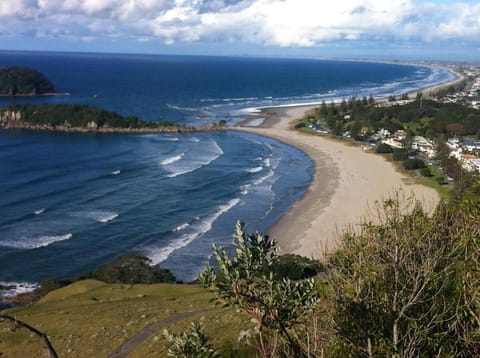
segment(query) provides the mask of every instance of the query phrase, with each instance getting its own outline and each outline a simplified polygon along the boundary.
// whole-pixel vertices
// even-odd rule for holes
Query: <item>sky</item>
[[[0,50],[17,50],[165,54],[303,57],[334,58],[356,58],[469,61],[480,62],[480,0],[278,0],[0,0]]]

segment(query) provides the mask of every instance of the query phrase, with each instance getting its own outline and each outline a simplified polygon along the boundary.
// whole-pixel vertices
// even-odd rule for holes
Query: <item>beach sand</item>
[[[426,209],[433,209],[439,201],[439,197],[435,190],[416,184],[411,184],[412,179],[395,170],[392,164],[380,155],[365,152],[359,147],[341,141],[290,129],[290,123],[295,119],[302,117],[305,112],[316,106],[304,106],[269,108],[267,119],[261,127],[243,127],[238,129],[278,140],[298,148],[312,159],[314,166],[314,175],[311,185],[301,200],[294,204],[266,233],[278,242],[283,253],[293,253],[320,259],[338,247],[339,234],[348,226],[355,226],[365,218],[371,218],[376,201],[382,200],[393,196],[398,189],[405,198],[412,194],[419,200],[423,201]]]

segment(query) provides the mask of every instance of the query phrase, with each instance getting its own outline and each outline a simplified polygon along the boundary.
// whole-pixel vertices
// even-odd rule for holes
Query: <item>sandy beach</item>
[[[358,224],[365,217],[372,217],[372,210],[376,201],[392,196],[396,190],[401,190],[405,196],[414,195],[416,199],[423,201],[427,209],[435,207],[439,200],[436,191],[421,185],[411,184],[411,179],[395,170],[392,164],[379,155],[365,152],[361,148],[336,140],[297,131],[290,128],[290,123],[315,106],[298,106],[296,107],[281,107],[268,109],[269,119],[260,127],[243,127],[238,129],[260,135],[270,137],[298,148],[312,159],[314,166],[314,175],[311,185],[301,200],[294,204],[284,216],[267,231],[270,236],[278,241],[283,253],[294,253],[310,257],[320,258],[337,247],[339,234],[345,227]]]

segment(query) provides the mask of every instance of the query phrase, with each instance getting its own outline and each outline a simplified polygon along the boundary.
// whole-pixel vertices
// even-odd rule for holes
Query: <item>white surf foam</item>
[[[187,223],[183,223],[185,224],[182,224],[178,226],[172,230],[173,232],[177,232],[185,229],[191,225]]]
[[[255,173],[259,172],[263,170],[263,167],[256,167],[247,169],[245,170],[249,173]]]
[[[209,142],[202,142],[198,144],[198,149],[196,146],[191,149],[190,152],[185,154],[181,161],[177,160],[163,166],[164,169],[171,173],[166,176],[171,178],[190,173],[208,165],[225,153],[223,151],[214,140]]]
[[[15,296],[19,294],[27,293],[33,291],[37,286],[36,284],[27,282],[10,282],[0,281],[0,286],[6,287],[8,289],[0,289],[0,297],[11,297]]]
[[[106,211],[94,210],[92,211],[86,211],[76,212],[72,214],[73,216],[90,219],[94,220],[98,222],[105,223],[110,221],[118,217],[119,215],[118,213],[110,211]]]
[[[36,215],[40,215],[44,213],[46,209],[44,208],[40,208],[42,209],[35,210],[34,213]]]
[[[160,248],[151,247],[146,249],[146,255],[152,260],[153,264],[158,264],[164,261],[175,251],[186,246],[195,240],[209,232],[212,228],[213,224],[219,217],[227,212],[237,205],[241,200],[238,198],[234,198],[225,204],[218,207],[215,212],[199,222],[191,225],[193,232],[187,233],[169,243],[168,246]]]
[[[120,170],[116,170],[110,173],[113,175],[118,175],[122,172]]]
[[[185,153],[181,153],[180,155],[173,156],[165,159],[160,162],[161,165],[167,165],[172,164],[180,160],[184,157]]]
[[[15,240],[0,242],[0,246],[8,247],[12,248],[21,249],[34,249],[48,246],[56,242],[68,240],[74,236],[70,233],[62,235],[44,235],[37,237],[31,238],[23,237],[17,240]]]

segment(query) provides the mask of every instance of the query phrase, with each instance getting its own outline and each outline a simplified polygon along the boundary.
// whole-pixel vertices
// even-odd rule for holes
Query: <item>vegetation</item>
[[[219,356],[215,349],[208,343],[209,339],[202,330],[201,325],[197,322],[192,322],[189,332],[183,332],[179,335],[172,334],[167,330],[164,331],[164,335],[171,346],[168,350],[168,356],[175,358],[189,358],[193,357],[202,358],[213,358]]]
[[[377,106],[368,100],[352,97],[348,102],[344,101],[339,105],[332,104],[328,105],[324,103],[307,117],[303,119],[303,123],[311,122],[324,121],[334,134],[340,134],[349,131],[352,138],[359,140],[365,140],[373,133],[383,128],[392,132],[401,129],[408,131],[412,135],[416,135],[436,138],[442,135],[480,135],[480,111],[453,103],[443,103],[419,98],[406,104],[401,105]]]
[[[107,283],[134,284],[175,283],[175,278],[169,270],[160,268],[159,266],[151,264],[151,260],[141,254],[130,253],[118,257],[109,263],[93,271],[85,274],[67,279],[48,278],[41,281],[39,285],[32,293],[32,298],[34,301],[43,297],[52,291],[66,286],[74,282],[87,279],[93,279]]]
[[[255,331],[256,346],[259,353],[264,357],[283,356],[308,357],[315,353],[309,345],[307,340],[312,339],[311,333],[306,328],[315,315],[314,311],[319,299],[313,280],[293,281],[287,278],[280,280],[275,279],[272,265],[278,258],[276,243],[260,233],[252,234],[245,234],[243,222],[237,222],[234,235],[236,250],[236,256],[230,258],[225,247],[219,248],[213,245],[213,255],[217,268],[216,273],[209,265],[199,277],[199,283],[214,291],[221,302],[239,307],[253,319],[256,324]]]
[[[251,342],[259,357],[432,357],[474,357],[480,354],[480,220],[480,197],[467,193],[462,199],[440,204],[435,210],[426,213],[414,198],[395,197],[378,203],[376,220],[365,221],[359,230],[343,233],[340,248],[324,263],[322,274],[313,279],[295,281],[277,278],[273,268],[279,259],[274,241],[260,233],[246,234],[242,224],[237,224],[235,235],[235,256],[229,257],[225,248],[213,248],[217,270],[207,267],[200,281],[211,289],[219,302],[226,303],[227,307],[204,313],[191,328],[184,321],[169,327],[167,336],[157,332],[136,350],[132,357],[174,355],[192,357],[204,352],[205,356],[242,357],[253,356]],[[182,312],[199,310],[209,307],[213,295],[195,285],[130,285],[106,284],[90,280],[84,280],[52,292],[31,307],[10,309],[7,313],[40,328],[49,336],[61,357],[68,351],[81,356],[104,356],[150,324]],[[30,356],[39,342],[26,340],[25,334],[20,332],[14,334],[0,325],[0,351],[19,356]]]
[[[5,67],[0,69],[0,95],[37,95],[51,93],[55,92],[54,86],[44,75],[37,71],[27,67]]]
[[[108,111],[85,105],[55,104],[44,104],[40,105],[22,104],[6,106],[1,113],[19,113],[22,122],[34,125],[41,125],[53,127],[61,126],[75,128],[90,128],[94,129],[101,128],[119,128],[138,129],[159,128],[171,126],[180,127],[167,121],[153,122],[143,121],[136,117],[124,117],[114,112]]]

